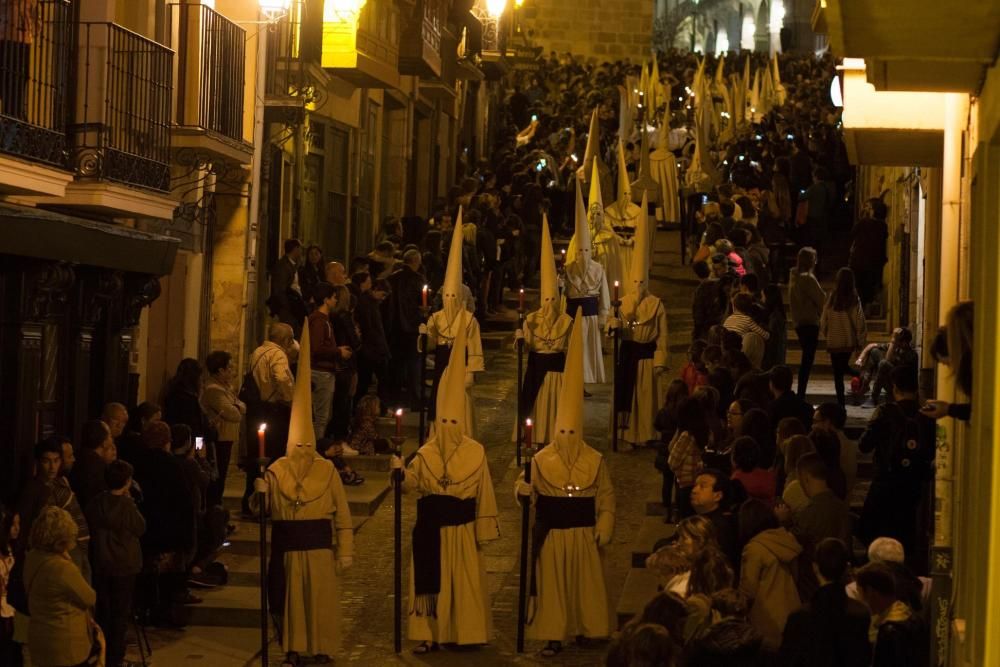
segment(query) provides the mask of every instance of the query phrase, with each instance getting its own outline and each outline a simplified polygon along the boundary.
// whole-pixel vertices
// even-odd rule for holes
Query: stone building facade
[[[524,26],[533,41],[547,51],[567,52],[601,61],[627,58],[640,62],[650,56],[654,4],[649,0],[535,0],[526,4]]]

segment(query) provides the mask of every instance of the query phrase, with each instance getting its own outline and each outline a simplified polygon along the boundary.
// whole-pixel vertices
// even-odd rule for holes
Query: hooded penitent
[[[551,321],[560,315],[560,299],[559,288],[556,273],[556,268],[547,215],[543,213],[539,269],[540,273],[540,289],[541,309],[544,319]]]
[[[603,198],[601,193],[600,176],[596,161],[595,160],[593,169],[587,205],[587,213],[591,228],[594,234],[598,234],[603,227],[604,209]]]
[[[628,177],[624,148],[624,142],[619,139],[617,150],[618,187],[616,204],[622,209],[622,214],[625,214],[624,210],[631,201],[631,189]]]
[[[286,454],[292,461],[297,471],[302,467],[307,467],[309,460],[317,456],[316,445],[316,438],[313,425],[311,384],[311,347],[308,323],[302,329],[300,344],[299,360],[292,400]]]
[[[462,208],[460,207],[456,219],[447,260],[447,266],[442,288],[442,297],[443,309],[450,320],[457,316],[464,307],[463,285],[462,276],[463,272],[462,261],[463,239]]]
[[[636,180],[631,183],[630,189],[633,202],[640,203],[644,197],[648,203],[658,204],[660,200],[660,185],[652,178],[652,170],[650,162],[649,133],[643,128],[641,135],[640,157],[639,168]]]
[[[610,180],[610,171],[600,155],[601,146],[600,141],[600,125],[597,107],[592,113],[588,132],[588,136],[583,161],[577,171],[577,177],[586,185],[590,185],[596,168],[599,186],[602,192],[609,191],[611,183],[605,183],[606,179]]]
[[[449,362],[443,373],[439,384],[436,398],[435,427],[435,435],[443,461],[447,461],[456,448],[462,443],[465,431],[466,409],[466,389],[465,385],[466,371],[466,327],[460,326],[457,331],[453,346],[450,353]]]
[[[643,213],[639,217],[635,228],[633,253],[631,264],[631,271],[627,288],[631,294],[635,295],[637,304],[642,299],[648,288],[648,279],[651,243],[647,210],[647,203],[644,195],[642,202]]]
[[[583,408],[584,388],[582,319],[579,309],[574,315],[574,322],[567,350],[557,413],[555,443],[567,456],[568,460],[575,460],[583,442]]]
[[[579,262],[583,268],[586,268],[586,262],[580,261],[584,256],[587,260],[592,259],[593,253],[592,242],[586,208],[583,201],[580,181],[576,180],[575,230],[574,231],[575,253],[571,258],[571,262]]]

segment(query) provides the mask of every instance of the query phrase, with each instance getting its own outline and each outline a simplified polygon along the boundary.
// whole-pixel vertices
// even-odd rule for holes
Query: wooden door
[[[183,357],[185,324],[185,295],[189,256],[187,252],[178,252],[171,274],[161,279],[162,295],[149,307],[145,400],[162,403],[163,389],[176,370],[177,366]]]

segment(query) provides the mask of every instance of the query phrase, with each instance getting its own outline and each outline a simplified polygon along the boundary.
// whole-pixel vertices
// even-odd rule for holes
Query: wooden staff
[[[402,647],[402,490],[403,472],[400,468],[392,471],[394,491],[394,616],[394,649],[397,654],[401,653]],[[403,456],[402,409],[397,409],[395,413],[396,425],[395,435],[392,439],[395,454],[401,461]]]
[[[268,604],[267,571],[267,494],[259,494],[258,520],[259,532],[259,545],[260,617],[261,667],[268,667],[269,661]],[[257,461],[260,478],[265,478],[269,460],[266,456],[266,423],[262,423],[257,431],[259,455]]]
[[[522,503],[522,517],[520,552],[519,590],[518,603],[518,621],[516,643],[517,653],[524,653],[524,637],[527,614],[527,590],[529,567],[533,566],[529,564],[530,516],[531,496],[520,498]],[[525,432],[524,444],[525,448],[524,461],[524,479],[527,484],[531,484],[531,473],[533,448],[531,419],[527,419],[525,423]]]

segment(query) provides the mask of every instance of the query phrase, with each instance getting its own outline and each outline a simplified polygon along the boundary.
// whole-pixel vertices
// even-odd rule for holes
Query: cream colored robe
[[[284,607],[283,650],[313,655],[333,655],[340,647],[341,619],[339,577],[335,567],[337,556],[353,556],[353,532],[351,514],[340,476],[331,462],[317,455],[301,483],[297,483],[289,457],[281,457],[267,469],[266,479],[270,486],[271,520],[303,520],[326,519],[332,521],[336,543],[335,550],[323,549],[285,553],[284,562],[287,588]],[[296,508],[297,498],[302,504]]]
[[[467,373],[484,372],[484,359],[478,320],[469,310],[462,309],[458,317],[450,319],[444,309],[432,313],[427,322],[427,332],[428,350],[430,354],[439,345],[452,346],[458,330],[459,317],[466,327]],[[470,391],[472,383],[467,381],[466,402],[465,436],[475,439],[475,404]],[[430,435],[434,433],[434,424],[430,423]]]
[[[677,223],[681,222],[679,195],[679,183],[677,169],[677,159],[673,153],[665,148],[658,148],[650,153],[651,178],[660,185],[660,201],[656,209],[656,222]]]
[[[605,208],[604,217],[606,224],[612,228],[617,227],[631,227],[633,235],[641,213],[641,207],[631,202],[625,202],[625,206],[619,201]],[[626,235],[621,235],[615,232],[616,239],[617,237],[619,266],[621,275],[618,279],[623,285],[626,277],[630,275],[634,242],[634,237]],[[609,275],[609,284],[613,284],[614,278]]]
[[[583,443],[578,444],[577,456],[567,451],[556,441],[540,450],[532,462],[532,503],[541,495],[568,497],[567,485],[581,489],[572,491],[574,497],[595,497],[596,526],[550,530],[540,552],[534,575],[537,582],[537,596],[529,607],[529,624],[525,627],[528,639],[546,641],[561,641],[581,635],[593,638],[608,637],[611,630],[611,616],[600,548],[597,539],[603,545],[610,542],[615,525],[615,497],[607,465],[600,453]]]
[[[568,346],[570,334],[572,330],[573,318],[562,312],[553,323],[546,322],[543,314],[541,310],[527,314],[523,328],[525,351],[546,354],[565,352]],[[536,445],[543,446],[554,439],[558,401],[562,383],[562,372],[550,372],[546,375],[537,395],[533,410],[523,417],[532,419],[533,426],[532,439]],[[514,434],[516,439],[517,428],[515,424]]]
[[[577,298],[593,296],[598,297],[598,315],[582,318],[584,349],[584,383],[605,383],[605,376],[602,346],[602,331],[605,325],[610,307],[608,284],[603,267],[593,260],[589,260],[586,271],[579,271],[577,260],[567,266],[565,278],[565,298]],[[564,307],[564,312],[571,317],[575,317],[575,312],[571,313]]]
[[[667,320],[664,305],[658,297],[648,294],[636,305],[636,297],[630,293],[622,299],[621,313],[623,340],[632,340],[639,343],[657,342],[653,358],[640,360],[637,371],[636,382],[631,401],[631,410],[623,435],[624,441],[636,445],[643,445],[648,441],[657,439],[658,435],[654,427],[655,416],[663,400],[663,393],[655,368],[666,368],[669,353]]]
[[[602,215],[602,221],[600,227],[596,228],[592,223],[590,215],[588,213],[588,222],[590,229],[592,252],[592,258],[604,268],[608,284],[612,284],[616,279],[623,285],[629,273],[626,249],[628,244],[615,232],[607,218]],[[577,255],[577,242],[574,234],[567,249],[567,257],[574,259]]]
[[[443,643],[480,644],[489,642],[492,629],[492,623],[486,570],[480,545],[499,537],[498,514],[492,481],[483,445],[466,437],[447,462],[448,477],[454,482],[443,488],[439,482],[444,473],[443,459],[436,438],[431,438],[416,454],[407,468],[403,484],[404,493],[415,492],[421,496],[433,494],[450,495],[461,499],[476,498],[476,522],[460,526],[441,527],[441,588],[438,596],[436,617],[417,616],[413,608],[415,598],[412,557],[410,568],[409,586],[408,637],[412,640]]]

